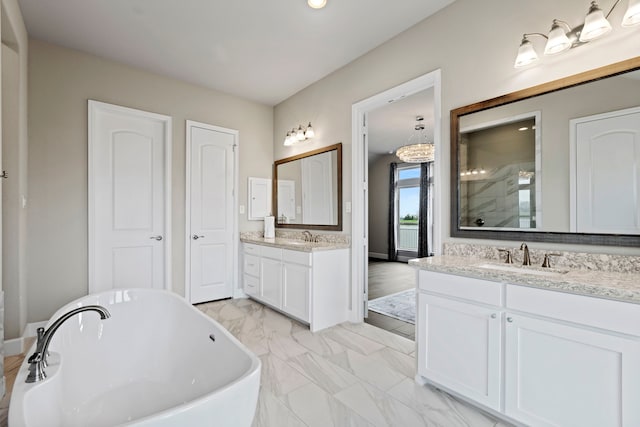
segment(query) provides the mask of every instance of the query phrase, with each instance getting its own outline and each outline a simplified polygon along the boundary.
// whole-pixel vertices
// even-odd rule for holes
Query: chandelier
[[[433,142],[428,142],[425,131],[424,132],[425,126],[423,122],[424,118],[423,116],[417,116],[414,128],[415,132],[409,139],[409,144],[401,147],[396,150],[396,156],[406,163],[421,163],[430,162],[435,160],[435,147]],[[410,142],[417,140],[417,143],[412,143]]]

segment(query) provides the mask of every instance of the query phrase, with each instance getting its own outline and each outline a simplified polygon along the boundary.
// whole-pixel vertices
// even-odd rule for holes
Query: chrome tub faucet
[[[97,305],[89,305],[72,310],[64,314],[54,321],[54,322],[45,332],[44,328],[38,328],[36,350],[28,359],[29,367],[29,373],[26,380],[27,383],[32,383],[44,380],[46,376],[44,369],[47,365],[46,360],[49,345],[53,336],[59,327],[67,320],[77,314],[87,311],[94,311],[98,313],[101,319],[105,319],[111,317],[109,311],[104,307]]]

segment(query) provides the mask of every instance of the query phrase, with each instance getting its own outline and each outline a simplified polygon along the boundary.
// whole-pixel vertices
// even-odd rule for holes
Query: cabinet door
[[[500,409],[500,390],[502,381],[501,360],[501,312],[478,305],[464,303],[419,292],[418,325],[418,370],[420,375],[467,397],[496,410]]]
[[[505,411],[507,415],[528,425],[543,426],[595,426],[640,426],[640,341],[553,322],[506,313],[505,369]]]
[[[289,314],[307,322],[309,321],[309,295],[310,273],[310,268],[305,266],[293,264],[283,263],[283,310]]]
[[[260,258],[260,299],[267,303],[272,305],[278,309],[282,309],[282,266],[281,261],[268,258]]]

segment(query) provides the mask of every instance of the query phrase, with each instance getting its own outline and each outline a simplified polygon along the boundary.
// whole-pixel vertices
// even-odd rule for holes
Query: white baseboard
[[[248,295],[245,293],[240,289],[236,289],[235,288],[233,297],[234,299],[241,298],[248,298]]]
[[[27,324],[21,337],[13,339],[5,340],[4,344],[5,356],[11,356],[18,355],[23,353],[28,349],[25,346],[25,339],[31,337],[35,337],[37,334],[37,329],[40,327],[46,327],[47,321],[43,321],[41,322],[36,322]]]
[[[368,255],[369,258],[379,259],[388,260],[388,254],[377,253],[373,252],[369,252]]]

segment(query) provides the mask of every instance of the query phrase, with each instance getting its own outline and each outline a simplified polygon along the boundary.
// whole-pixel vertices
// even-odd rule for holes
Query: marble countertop
[[[591,270],[572,270],[560,268],[543,268],[535,266],[523,266],[516,264],[510,264],[490,259],[444,255],[433,257],[409,260],[409,265],[425,270],[469,277],[510,284],[527,286],[627,302],[640,304],[640,274],[634,273],[602,272]]]
[[[316,242],[309,242],[302,240],[282,238],[281,237],[271,238],[266,238],[255,236],[244,236],[240,238],[242,242],[274,247],[293,250],[308,252],[342,249],[350,247],[349,243],[343,242],[328,242],[324,241]]]

